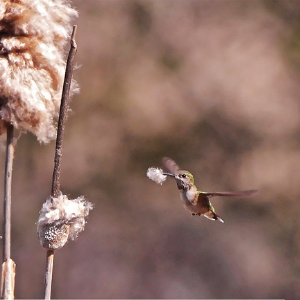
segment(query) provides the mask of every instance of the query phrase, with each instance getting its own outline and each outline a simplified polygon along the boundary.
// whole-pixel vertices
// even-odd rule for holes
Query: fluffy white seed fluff
[[[162,183],[166,180],[167,176],[165,175],[163,175],[163,170],[159,168],[151,167],[149,169],[148,167],[147,174],[148,178],[156,182],[157,183],[162,185]]]
[[[89,212],[93,207],[91,203],[86,200],[83,196],[78,197],[77,199],[71,200],[65,195],[61,195],[57,198],[49,197],[43,205],[37,224],[37,232],[42,246],[51,249],[57,249],[62,247],[67,241],[76,239],[79,233],[84,230],[85,222],[86,224],[85,218],[88,216]]]
[[[58,115],[65,71],[65,64],[64,45],[69,41],[72,27],[71,20],[77,16],[77,12],[69,6],[69,0],[0,0],[0,7],[0,117],[12,123],[14,127],[23,131],[29,131],[36,135],[39,141],[47,143],[56,137],[56,130],[54,122]],[[72,84],[71,93],[76,88],[76,84]]]

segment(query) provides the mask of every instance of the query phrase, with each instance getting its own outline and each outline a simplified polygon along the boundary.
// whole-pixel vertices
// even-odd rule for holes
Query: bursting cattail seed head
[[[29,131],[36,135],[38,140],[46,143],[56,138],[56,129],[53,121],[58,117],[65,71],[64,46],[70,35],[72,27],[70,23],[73,18],[77,16],[77,12],[69,6],[69,0],[0,0],[0,118],[13,124],[14,128],[24,131]],[[78,89],[75,82],[71,88],[71,93]]]
[[[63,247],[67,241],[76,239],[79,233],[84,230],[85,222],[86,224],[85,218],[88,216],[89,212],[94,206],[82,196],[79,197],[73,200],[68,199],[68,196],[60,194],[57,198],[49,197],[43,205],[37,224],[38,237],[42,246],[47,249],[55,250]]]

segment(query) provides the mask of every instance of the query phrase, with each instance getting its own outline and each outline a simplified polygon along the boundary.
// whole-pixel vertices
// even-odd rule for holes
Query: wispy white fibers
[[[0,116],[14,125],[18,130],[28,130],[37,136],[38,140],[46,143],[55,138],[56,134],[54,119],[58,116],[65,70],[65,56],[63,50],[65,43],[69,40],[72,28],[71,23],[72,19],[77,16],[77,12],[69,6],[69,0],[0,0],[0,101],[1,109]],[[72,84],[71,93],[76,88],[76,84]]]
[[[54,250],[63,247],[67,241],[76,239],[79,233],[84,230],[86,222],[86,218],[89,214],[89,212],[94,206],[82,196],[78,197],[77,199],[71,200],[65,195],[60,194],[57,198],[49,197],[43,205],[39,217],[37,224],[37,229],[38,235],[41,245],[45,248]]]
[[[147,171],[147,177],[152,180],[156,182],[157,183],[162,185],[162,183],[166,180],[167,176],[163,174],[163,170],[158,168],[153,167],[149,167]]]

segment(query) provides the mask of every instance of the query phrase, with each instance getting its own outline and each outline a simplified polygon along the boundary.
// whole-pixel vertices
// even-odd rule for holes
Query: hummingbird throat
[[[176,181],[178,189],[180,190],[187,191],[188,190],[188,186],[186,186],[184,182],[182,180],[178,179]]]

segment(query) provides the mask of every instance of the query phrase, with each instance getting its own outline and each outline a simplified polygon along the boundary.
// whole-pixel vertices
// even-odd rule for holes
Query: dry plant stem
[[[11,251],[11,197],[12,175],[13,163],[14,153],[13,134],[14,130],[13,125],[7,123],[7,135],[6,156],[5,167],[4,190],[4,227],[3,250],[3,260],[4,262],[3,266],[6,270],[2,269],[2,291],[1,296],[5,299],[10,298],[14,293],[14,282],[10,279],[14,278],[14,274],[11,274],[12,270],[11,268],[6,268],[7,263],[10,261]]]
[[[54,163],[54,167],[52,183],[52,188],[51,195],[56,198],[60,195],[60,172],[61,168],[62,148],[66,121],[69,104],[69,97],[73,71],[74,65],[74,61],[75,55],[77,51],[77,45],[75,39],[76,31],[78,26],[73,26],[73,30],[71,38],[71,48],[69,52],[67,63],[62,94],[61,104],[59,117],[56,143]],[[54,254],[54,250],[47,250],[46,274],[45,275],[45,299],[51,299],[51,291],[53,268]]]
[[[50,299],[51,297],[51,286],[52,282],[53,266],[54,254],[54,250],[47,250],[47,261],[45,279],[45,299]]]
[[[75,55],[77,51],[77,45],[75,40],[75,36],[77,28],[76,24],[73,28],[71,39],[71,48],[68,57],[64,82],[60,111],[58,124],[56,144],[54,163],[54,167],[52,183],[52,190],[51,195],[57,198],[60,193],[60,171],[61,167],[62,147],[64,135],[65,126],[69,104],[69,95],[74,65],[74,61]]]
[[[12,176],[13,160],[14,156],[13,133],[14,130],[12,125],[8,123],[7,130],[7,137],[6,154],[5,171],[4,194],[4,240],[3,238],[4,245],[3,260],[5,261],[10,258],[11,250],[11,194]]]
[[[1,298],[4,299],[14,299],[15,279],[15,263],[12,259],[8,258],[2,265],[2,273],[1,292]]]

